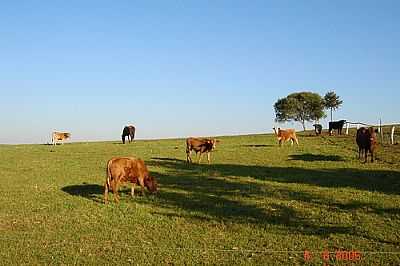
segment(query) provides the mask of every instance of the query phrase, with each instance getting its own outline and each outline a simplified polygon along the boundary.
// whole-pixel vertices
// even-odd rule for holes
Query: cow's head
[[[147,176],[149,177],[145,178],[144,183],[147,189],[152,193],[156,193],[158,190],[158,186],[157,182],[155,178],[151,176]]]
[[[371,127],[367,130],[369,131],[371,141],[376,141],[377,139],[377,135],[379,132],[379,130],[377,129],[373,129],[375,128]]]
[[[216,148],[216,144],[220,142],[220,140],[214,139],[208,139],[207,138],[206,143],[213,148],[210,149],[214,150]]]

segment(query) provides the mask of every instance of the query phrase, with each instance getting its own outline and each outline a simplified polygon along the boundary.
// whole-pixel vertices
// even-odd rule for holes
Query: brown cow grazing
[[[66,139],[70,138],[71,134],[66,132],[53,132],[52,135],[52,144],[55,145],[58,143],[56,142],[61,142],[63,144]]]
[[[193,149],[196,153],[196,157],[200,151],[200,155],[198,159],[198,164],[199,162],[200,164],[203,153],[207,153],[208,164],[209,163],[210,165],[210,152],[214,150],[216,147],[216,143],[220,141],[215,139],[203,138],[195,138],[191,137],[186,139],[186,147],[187,161],[188,163],[192,163],[191,153]]]
[[[273,129],[277,138],[279,142],[279,146],[282,146],[282,142],[283,143],[290,140],[291,141],[291,145],[293,146],[293,142],[296,142],[297,146],[299,145],[295,130],[293,129],[287,129],[283,130],[279,128],[278,129],[277,131],[275,127]]]
[[[367,162],[368,152],[371,154],[371,162],[374,162],[374,152],[376,151],[377,147],[377,142],[376,129],[375,131],[373,127],[368,128],[362,127],[357,130],[356,138],[356,142],[359,148],[359,160],[361,157],[361,155],[364,151],[365,161],[364,159],[365,164]]]
[[[135,127],[131,125],[127,126],[125,126],[122,133],[122,141],[124,145],[125,143],[125,138],[128,137],[128,140],[130,144],[134,139],[135,135],[135,131],[136,131]]]
[[[131,194],[133,198],[135,186],[137,184],[141,185],[142,195],[144,195],[144,187],[147,187],[148,190],[153,193],[157,191],[157,183],[154,177],[150,176],[147,168],[143,160],[131,157],[118,157],[112,159],[108,161],[107,166],[107,178],[105,183],[104,198],[105,203],[109,202],[108,201],[108,193],[110,188],[113,190],[115,202],[119,202],[119,198],[118,191],[120,185],[128,182],[132,183]]]

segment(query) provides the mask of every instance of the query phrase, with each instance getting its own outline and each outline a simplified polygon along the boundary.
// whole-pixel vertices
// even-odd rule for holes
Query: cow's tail
[[[106,184],[109,190],[111,187],[111,179],[112,181],[111,166],[112,160],[110,160],[107,165],[106,174]]]
[[[132,129],[132,142],[135,138],[135,134],[136,130],[134,126]]]

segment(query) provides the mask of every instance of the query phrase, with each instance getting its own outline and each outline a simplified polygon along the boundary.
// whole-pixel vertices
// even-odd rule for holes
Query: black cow
[[[359,160],[361,157],[362,152],[364,152],[365,159],[364,162],[367,162],[368,152],[371,154],[371,162],[374,162],[374,153],[377,148],[377,134],[376,136],[377,131],[372,127],[368,128],[362,127],[357,130],[356,138],[356,142],[359,148]]]
[[[314,124],[313,127],[314,125],[316,135],[320,135],[322,132],[322,125],[320,124]]]
[[[131,125],[129,126],[125,126],[122,133],[122,141],[124,145],[125,143],[125,138],[128,137],[128,139],[129,143],[133,141],[135,136],[135,127]]]
[[[341,135],[342,133],[343,128],[345,123],[346,123],[346,120],[341,120],[337,121],[329,122],[329,133],[331,136],[333,131],[335,128],[338,132],[338,135]]]

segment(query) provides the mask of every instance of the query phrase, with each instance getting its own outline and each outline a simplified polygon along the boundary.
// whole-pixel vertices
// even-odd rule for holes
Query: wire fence
[[[381,122],[377,125],[372,125],[360,122],[346,122],[346,135],[349,135],[349,131],[351,127],[352,126],[358,129],[363,126],[366,127],[376,127],[380,136],[380,140],[382,144],[389,144],[393,145],[398,144],[397,140],[399,139],[400,135],[400,123],[396,124],[382,125]]]

